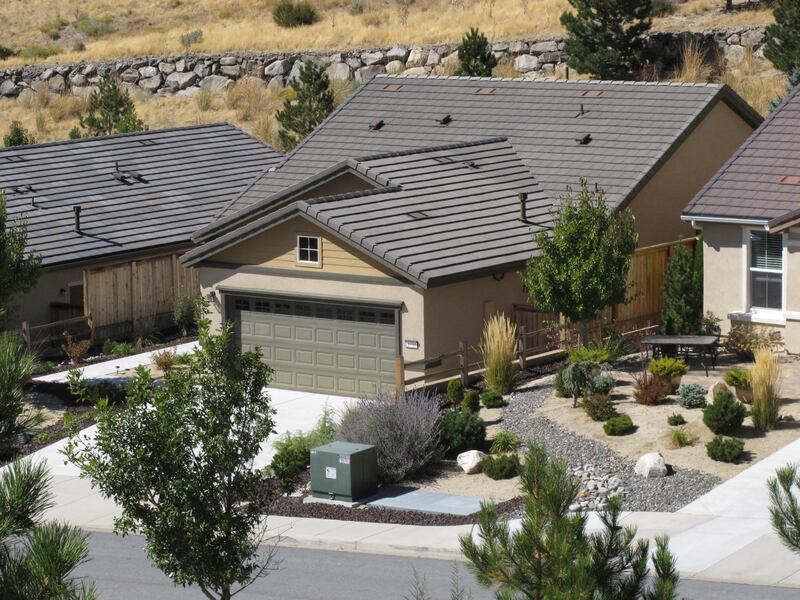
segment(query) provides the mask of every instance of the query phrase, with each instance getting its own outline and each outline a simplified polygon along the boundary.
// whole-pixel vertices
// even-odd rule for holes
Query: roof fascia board
[[[386,277],[332,273],[323,271],[305,270],[301,271],[289,269],[266,267],[255,265],[207,260],[200,262],[197,266],[201,267],[231,270],[236,270],[243,273],[305,279],[314,279],[346,282],[351,283],[366,283],[375,285],[394,286],[408,286],[413,284],[406,278],[396,277]]]
[[[467,271],[439,277],[430,278],[427,282],[427,287],[432,288],[459,282],[486,277],[501,273],[505,275],[511,273],[515,274],[526,267],[527,261],[513,261],[513,262]]]
[[[389,308],[398,309],[403,307],[404,301],[381,300],[377,300],[349,297],[330,296],[304,293],[294,293],[276,292],[250,288],[240,288],[232,286],[221,286],[217,288],[222,294],[241,295],[257,297],[277,298],[282,299],[301,298],[305,300],[326,302],[356,306],[362,306],[362,305],[379,307],[382,306]]]
[[[728,217],[706,216],[700,216],[688,214],[682,214],[680,219],[686,222],[715,223],[762,226],[768,229],[769,225],[769,221],[763,219]]]
[[[98,268],[111,266],[135,260],[172,253],[178,253],[194,248],[194,244],[187,240],[183,242],[175,242],[132,250],[123,250],[118,252],[60,262],[49,262],[42,265],[42,271],[55,271],[68,268]]]

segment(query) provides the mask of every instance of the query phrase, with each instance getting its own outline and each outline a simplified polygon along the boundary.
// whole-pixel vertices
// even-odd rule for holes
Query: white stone
[[[277,76],[270,79],[266,87],[267,91],[271,93],[278,92],[284,88],[283,76]]]
[[[474,474],[480,472],[482,460],[486,457],[486,454],[477,450],[472,450],[464,452],[457,455],[457,463],[466,474]]]
[[[533,44],[530,49],[531,54],[540,54],[546,52],[558,52],[558,45],[556,41],[542,41]]]
[[[739,45],[726,45],[723,52],[726,60],[729,64],[737,64],[741,63],[744,59],[746,55],[746,51],[744,47]]]
[[[198,80],[198,76],[193,72],[174,72],[167,77],[166,82],[166,86],[171,90],[175,91],[186,88],[194,84]]]
[[[362,54],[362,60],[365,65],[369,66],[378,64],[383,62],[385,58],[383,52],[378,51],[376,52],[370,52]]]
[[[706,401],[708,405],[709,404],[713,403],[715,397],[719,392],[724,391],[731,392],[730,388],[722,381],[716,381],[710,388],[707,393]]]
[[[390,74],[397,74],[403,72],[405,66],[403,62],[399,60],[394,60],[387,63],[386,68],[386,72]]]
[[[409,55],[409,51],[405,46],[396,45],[387,52],[387,59],[390,61],[396,60],[401,61],[405,61],[408,55]]]
[[[369,81],[377,75],[387,72],[383,65],[370,65],[357,70],[355,76],[356,81],[363,84]]]
[[[348,80],[352,79],[352,71],[348,64],[341,62],[337,62],[330,65],[326,70],[328,75],[331,80]]]
[[[459,64],[458,51],[456,51],[444,57],[440,63],[446,67],[456,68]]]
[[[14,96],[19,93],[19,89],[13,81],[6,79],[0,83],[0,95],[5,96]]]
[[[178,91],[175,95],[177,97],[183,97],[190,98],[195,96],[202,89],[198,86],[191,86],[183,90]]]
[[[517,57],[514,64],[515,70],[519,72],[525,73],[537,70],[539,69],[539,59],[536,57],[528,54],[524,54]]]
[[[660,452],[653,452],[641,456],[635,465],[634,472],[646,478],[658,478],[667,476],[667,468],[663,457]]]
[[[175,70],[175,64],[167,62],[161,62],[158,66],[159,71],[166,75],[172,74]]]
[[[434,50],[430,50],[426,62],[426,66],[430,67],[438,65],[441,59],[440,55]]]
[[[740,40],[741,45],[747,47],[753,48],[762,44],[765,38],[765,34],[763,30],[756,29],[745,32],[741,35]]]
[[[427,55],[427,51],[420,47],[413,47],[410,51],[406,63],[406,67],[410,68],[415,67],[420,67],[426,65]]]
[[[225,91],[235,83],[232,80],[219,75],[210,75],[201,81],[200,86],[201,88],[213,93]]]
[[[156,66],[146,66],[138,69],[139,73],[142,78],[151,78],[156,76],[159,72]]]
[[[404,71],[404,75],[413,76],[420,76],[427,75],[429,72],[428,68],[421,66],[409,68]]]
[[[291,62],[285,59],[281,59],[273,62],[266,66],[263,73],[267,76],[285,75],[291,68]]]
[[[142,79],[137,83],[141,88],[148,91],[155,92],[161,86],[162,80],[160,73],[156,72],[154,76]]]

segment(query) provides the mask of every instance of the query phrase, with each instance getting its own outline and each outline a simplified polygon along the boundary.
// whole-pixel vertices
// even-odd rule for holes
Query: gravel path
[[[623,509],[630,511],[676,511],[717,486],[721,481],[718,477],[696,470],[673,467],[673,472],[665,478],[647,479],[633,473],[635,462],[628,459],[601,443],[581,436],[566,429],[543,416],[536,415],[536,410],[555,392],[550,377],[527,389],[514,394],[503,413],[503,424],[507,430],[517,435],[524,441],[530,440],[544,445],[552,457],[567,461],[574,474],[582,478],[584,485],[578,504],[580,508],[591,509],[600,507],[606,495],[621,490],[624,498]]]

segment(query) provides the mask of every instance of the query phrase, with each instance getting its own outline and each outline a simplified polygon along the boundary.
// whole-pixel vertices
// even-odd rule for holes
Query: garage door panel
[[[396,351],[397,344],[397,340],[396,336],[392,335],[381,334],[380,337],[379,346],[381,350],[392,351],[392,352]]]
[[[393,378],[395,370],[395,363],[394,359],[382,358],[380,360],[380,373],[391,375]]]
[[[316,389],[321,391],[334,392],[336,391],[335,384],[336,380],[334,376],[330,375],[320,375],[318,374],[316,378]]]
[[[273,328],[274,334],[275,339],[282,340],[293,340],[293,329],[291,325],[287,324],[280,324],[276,323]]]
[[[294,333],[296,341],[305,341],[309,342],[313,341],[313,327],[301,326],[296,326]]]
[[[336,334],[336,343],[342,345],[351,346],[355,346],[356,334],[353,330],[337,329]]]
[[[355,369],[356,365],[356,356],[352,354],[339,353],[337,356],[337,366],[341,368],[348,369]]]
[[[358,356],[358,369],[361,371],[365,371],[377,373],[378,371],[378,361],[375,357],[363,356]]]
[[[378,336],[376,333],[364,332],[359,332],[357,335],[357,343],[359,348],[374,349],[378,349]]]
[[[314,354],[313,350],[296,349],[294,355],[295,363],[298,365],[314,365]]]
[[[350,394],[355,394],[357,391],[355,378],[346,377],[342,376],[338,376],[336,379],[337,390],[341,393]]]
[[[292,362],[294,357],[293,356],[293,349],[290,347],[274,347],[274,360],[284,362]]]
[[[280,369],[275,369],[273,376],[274,383],[278,386],[283,386],[294,387],[294,380],[293,375],[291,372]]]
[[[297,371],[295,374],[295,385],[299,387],[306,388],[315,388],[315,378],[313,373],[309,372],[301,371]]]
[[[272,323],[261,323],[257,322],[253,324],[252,330],[252,335],[258,336],[260,337],[271,338],[273,334],[272,329]]]
[[[335,340],[334,330],[326,328],[318,327],[315,330],[316,342],[322,344],[333,344]]]
[[[316,351],[315,355],[316,359],[316,364],[321,367],[335,367],[335,354],[331,352],[326,352]]]
[[[378,383],[373,381],[365,380],[360,380],[358,392],[362,395],[371,395],[376,393],[378,388]]]

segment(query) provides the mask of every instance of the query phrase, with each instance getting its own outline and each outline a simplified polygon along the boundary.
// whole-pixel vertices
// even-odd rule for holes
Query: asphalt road
[[[425,579],[432,600],[447,600],[454,568],[458,570],[462,586],[471,592],[473,600],[490,600],[493,596],[490,591],[480,588],[463,566],[452,561],[292,548],[280,548],[278,554],[280,566],[236,597],[269,600],[403,600],[409,593],[416,572]],[[197,589],[175,587],[168,578],[150,564],[143,551],[143,538],[136,536],[120,537],[110,534],[94,533],[90,541],[91,561],[80,569],[78,575],[89,577],[96,582],[101,600],[202,600],[203,594]],[[793,589],[734,585],[684,580],[680,589],[681,596],[689,600],[780,600],[800,597],[800,591]]]

